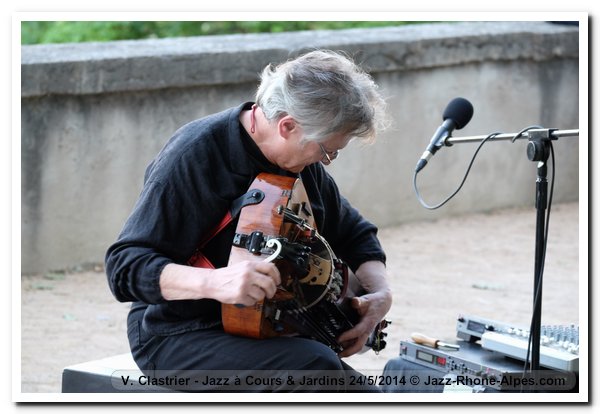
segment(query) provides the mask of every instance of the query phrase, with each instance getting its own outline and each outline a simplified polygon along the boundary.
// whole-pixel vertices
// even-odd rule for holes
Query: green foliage
[[[170,21],[164,22],[154,21],[24,21],[21,24],[21,44],[56,43],[102,41],[193,36],[241,33],[258,33],[309,30],[358,28],[392,26],[423,22],[357,21],[186,21],[182,22]]]

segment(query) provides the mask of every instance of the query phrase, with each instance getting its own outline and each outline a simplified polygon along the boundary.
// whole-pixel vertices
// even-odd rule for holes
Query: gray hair
[[[342,133],[352,138],[360,138],[371,142],[375,137],[377,132],[385,127],[385,102],[372,78],[347,57],[335,52],[320,50],[311,52],[277,66],[269,65],[261,73],[261,81],[256,94],[256,102],[270,122],[277,120],[284,116],[289,115],[299,123],[305,132],[305,140],[324,141],[333,134]]]

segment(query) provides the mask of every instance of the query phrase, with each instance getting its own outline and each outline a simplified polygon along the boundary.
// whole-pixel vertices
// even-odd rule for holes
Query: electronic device
[[[522,361],[526,360],[529,341],[529,330],[524,328],[476,316],[460,315],[457,320],[457,337],[469,342],[480,341],[481,347]],[[574,325],[542,325],[541,330],[540,366],[564,371],[579,372],[579,327]]]
[[[514,383],[523,376],[523,364],[514,360],[508,359],[502,355],[482,349],[480,345],[463,341],[457,341],[460,350],[454,351],[447,351],[436,349],[410,341],[400,341],[400,357],[406,360],[431,369],[447,374],[454,374],[466,379],[472,383],[500,391],[507,390],[515,390]]]

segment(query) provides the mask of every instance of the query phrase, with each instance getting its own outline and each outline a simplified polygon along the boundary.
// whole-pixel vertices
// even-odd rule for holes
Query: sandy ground
[[[370,352],[351,357],[346,360],[357,369],[378,370],[399,353],[399,343],[417,331],[446,341],[456,338],[456,319],[459,314],[468,314],[525,326],[529,323],[532,306],[535,210],[527,208],[506,210],[428,222],[415,223],[381,230],[380,236],[388,255],[388,268],[395,301],[388,317],[393,323],[388,329],[388,347],[378,355]],[[83,272],[71,273],[59,272],[21,278],[21,393],[60,393],[62,369],[66,366],[127,352],[126,323],[128,304],[117,303],[109,292],[102,267]],[[579,324],[579,285],[587,275],[579,273],[579,204],[556,204],[552,210],[544,280],[543,324]],[[580,315],[587,315],[585,308]]]

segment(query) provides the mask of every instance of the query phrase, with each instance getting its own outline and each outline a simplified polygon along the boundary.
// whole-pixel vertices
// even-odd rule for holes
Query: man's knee
[[[313,370],[336,371],[343,370],[344,368],[338,355],[331,349],[325,345],[319,342],[311,340],[306,340],[306,346],[303,346],[300,353],[292,356],[294,359],[300,363],[298,369],[305,370]]]

